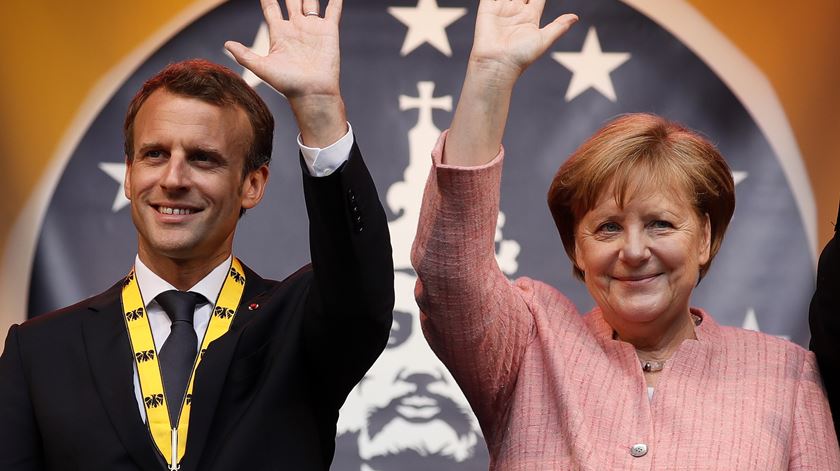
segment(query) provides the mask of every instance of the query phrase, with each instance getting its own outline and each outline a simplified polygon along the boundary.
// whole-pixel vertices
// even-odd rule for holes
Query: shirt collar
[[[135,272],[138,285],[146,308],[161,293],[165,291],[176,289],[176,288],[156,274],[141,261],[138,254],[135,258]],[[202,295],[208,300],[211,305],[215,305],[217,300],[218,295],[225,280],[232,261],[232,255],[217,266],[207,275],[188,290]]]

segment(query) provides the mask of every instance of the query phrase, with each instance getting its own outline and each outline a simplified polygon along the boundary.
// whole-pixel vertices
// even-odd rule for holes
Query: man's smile
[[[202,209],[194,207],[186,207],[181,205],[161,204],[152,204],[151,206],[159,213],[165,215],[191,215],[202,211]]]

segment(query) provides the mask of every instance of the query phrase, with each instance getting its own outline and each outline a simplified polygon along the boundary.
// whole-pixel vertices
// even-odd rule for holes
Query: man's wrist
[[[301,138],[304,145],[315,148],[325,148],[338,140],[348,132],[346,113],[343,100],[340,95],[306,95],[298,97],[289,100],[293,112],[301,133]]]

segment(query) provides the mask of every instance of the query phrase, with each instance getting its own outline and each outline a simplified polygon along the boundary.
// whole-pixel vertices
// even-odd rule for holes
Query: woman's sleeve
[[[425,189],[419,224],[412,252],[412,263],[418,275],[415,295],[421,310],[421,317],[424,333],[431,347],[455,377],[478,417],[488,442],[492,444],[494,434],[514,386],[523,354],[532,334],[533,319],[526,303],[530,290],[519,288],[507,279],[496,262],[494,239],[498,214],[503,150],[488,164],[476,167],[455,167],[441,164],[442,147],[447,136],[443,133],[433,153],[433,164]]]
[[[791,453],[789,470],[840,470],[840,450],[834,428],[832,418],[813,352],[808,352],[805,356],[803,368],[798,384],[794,410]]]

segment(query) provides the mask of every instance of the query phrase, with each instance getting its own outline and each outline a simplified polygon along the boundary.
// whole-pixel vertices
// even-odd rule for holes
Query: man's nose
[[[169,191],[176,191],[186,189],[189,185],[189,166],[185,157],[173,154],[168,160],[164,168],[164,172],[160,183],[163,188]]]

